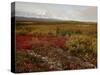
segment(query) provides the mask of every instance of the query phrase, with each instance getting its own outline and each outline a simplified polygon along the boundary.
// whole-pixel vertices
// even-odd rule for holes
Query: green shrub
[[[68,51],[71,52],[69,53],[75,56],[80,57],[85,60],[88,61],[92,61],[93,58],[97,58],[96,57],[97,53],[97,47],[96,38],[95,37],[91,37],[86,35],[74,35],[70,37],[69,41],[66,42],[66,46],[68,47]],[[94,63],[96,60],[97,59],[95,59]]]
[[[70,30],[66,29],[68,30],[62,28],[61,30],[61,28],[57,28],[56,31],[56,35],[65,36],[67,35],[70,36],[74,34],[81,34],[81,31],[79,30]]]

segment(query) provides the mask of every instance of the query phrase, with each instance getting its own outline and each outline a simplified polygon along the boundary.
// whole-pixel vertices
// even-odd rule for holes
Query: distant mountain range
[[[95,24],[97,22],[83,22],[85,21],[81,22],[83,21],[78,21],[66,20],[59,19],[49,18],[40,18],[30,17],[32,18],[28,17],[24,17],[15,16],[11,17],[14,18],[18,21],[28,21],[41,22],[53,22],[57,23],[55,22],[60,23],[85,23],[92,24],[90,23]]]
[[[16,17],[15,16],[16,20],[20,20],[29,21],[33,21],[46,22],[54,22],[65,21],[65,20],[58,19],[50,18],[38,18],[30,17],[32,18],[28,17],[17,17],[19,16]]]

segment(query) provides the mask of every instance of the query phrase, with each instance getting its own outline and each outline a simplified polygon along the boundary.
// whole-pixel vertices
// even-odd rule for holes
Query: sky
[[[54,19],[68,20],[83,21],[97,22],[97,7],[95,6],[84,6],[74,5],[58,4],[54,4],[38,3],[22,2],[16,2],[15,7],[15,12],[16,12],[15,16],[23,17],[34,18],[45,18],[49,19],[47,18]]]

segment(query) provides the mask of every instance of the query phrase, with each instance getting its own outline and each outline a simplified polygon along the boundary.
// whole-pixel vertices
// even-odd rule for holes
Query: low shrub
[[[97,50],[97,45],[96,38],[94,37],[89,36],[85,35],[74,35],[70,37],[69,41],[66,42],[66,45],[68,48],[69,53],[73,55],[81,58],[85,61],[89,61],[94,64],[96,64],[96,60]]]

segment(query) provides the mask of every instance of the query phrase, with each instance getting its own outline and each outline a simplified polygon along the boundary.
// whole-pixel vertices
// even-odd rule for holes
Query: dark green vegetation
[[[31,72],[46,71],[65,70],[79,69],[96,68],[97,66],[97,23],[89,22],[83,22],[69,21],[51,22],[30,21],[26,21],[22,20],[20,21],[16,21],[16,72]]]

